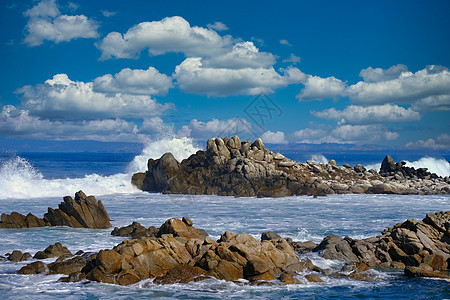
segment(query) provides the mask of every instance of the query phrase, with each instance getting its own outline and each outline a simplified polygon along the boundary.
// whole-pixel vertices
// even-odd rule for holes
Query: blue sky
[[[168,133],[201,141],[213,136],[239,134],[253,138],[259,136],[267,143],[331,143],[392,146],[400,148],[450,150],[450,22],[448,1],[228,1],[222,4],[211,1],[51,1],[23,1],[3,0],[0,9],[0,52],[1,61],[0,84],[0,138],[22,140],[90,140],[124,142],[134,142]]]

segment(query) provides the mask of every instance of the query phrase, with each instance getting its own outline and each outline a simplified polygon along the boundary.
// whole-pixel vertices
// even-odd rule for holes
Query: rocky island
[[[241,197],[280,197],[296,195],[311,195],[318,196],[332,194],[362,193],[375,194],[450,194],[450,180],[448,176],[443,178],[429,172],[424,168],[415,169],[410,167],[406,167],[404,162],[395,163],[390,156],[386,156],[379,171],[373,169],[368,170],[363,166],[358,164],[353,167],[347,164],[339,167],[333,159],[326,164],[311,162],[299,163],[287,158],[281,154],[268,150],[259,138],[252,143],[248,141],[241,142],[238,136],[230,138],[212,138],[207,141],[206,151],[199,151],[188,158],[178,162],[171,153],[164,154],[160,159],[148,159],[148,170],[144,173],[135,173],[132,178],[132,184],[145,191],[178,194],[211,194]]]

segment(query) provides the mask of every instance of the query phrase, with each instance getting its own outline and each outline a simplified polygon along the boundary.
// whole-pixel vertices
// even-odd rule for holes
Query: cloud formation
[[[214,22],[216,23],[209,24],[206,26],[210,29],[217,31],[224,31],[229,30],[228,26],[221,22]]]
[[[108,93],[123,93],[143,95],[167,95],[169,89],[173,87],[172,81],[171,77],[161,73],[153,67],[150,67],[146,70],[137,69],[133,70],[128,68],[122,70],[115,75],[107,74],[97,78],[93,82],[93,89],[95,92]]]
[[[382,140],[389,141],[395,140],[399,138],[399,134],[391,131],[384,126],[376,124],[378,125],[342,125],[335,128],[324,128],[314,129],[308,128],[296,131],[293,135],[298,143],[310,143],[314,144],[327,143],[343,143],[360,144],[371,143]]]
[[[31,115],[49,119],[58,119],[75,120],[107,118],[142,118],[160,115],[165,111],[173,107],[171,103],[162,105],[157,102],[149,96],[124,94],[125,93],[108,94],[95,92],[93,88],[93,82],[88,82],[74,81],[70,80],[66,74],[57,74],[43,84],[39,84],[35,86],[24,86],[16,91],[17,94],[23,94],[21,98],[22,106],[25,110],[29,111]]]
[[[367,106],[367,107],[351,105],[340,111],[332,108],[317,112],[312,110],[311,114],[317,117],[325,119],[338,121],[338,124],[356,124],[360,125],[369,124],[385,123],[402,122],[417,121],[421,119],[421,115],[410,108],[406,109],[397,105],[385,104],[384,105],[372,106]]]
[[[55,0],[43,0],[35,5],[35,6],[24,12],[24,16],[28,17],[29,19],[25,29],[25,36],[24,43],[30,46],[37,46],[43,44],[45,40],[52,41],[56,43],[67,42],[73,39],[82,38],[97,38],[99,35],[97,31],[98,27],[98,24],[84,15],[62,15],[57,6]]]
[[[301,91],[297,96],[300,101],[309,101],[320,100],[324,99],[329,98],[335,99],[340,96],[344,93],[346,87],[346,83],[332,76],[330,77],[324,78],[316,76],[308,75],[303,82],[304,87]]]
[[[288,58],[283,60],[282,62],[285,63],[291,63],[295,65],[295,64],[300,63],[300,57],[296,56],[292,52]]]
[[[143,49],[148,49],[149,55],[154,56],[172,52],[179,53],[183,53],[187,56],[210,56],[214,54],[224,53],[224,48],[232,46],[232,38],[229,36],[222,37],[214,30],[202,27],[192,26],[182,17],[175,16],[173,17],[168,17],[160,21],[147,22],[143,22],[131,28],[124,34],[117,32],[111,32],[98,44],[98,48],[102,51],[101,60],[116,58],[137,58]]]
[[[262,92],[269,93],[277,88],[300,82],[305,76],[299,69],[292,67],[282,70],[283,76],[275,71],[273,67],[267,68],[243,68],[239,69],[217,68],[205,67],[201,58],[188,58],[176,67],[174,76],[179,86],[184,92],[196,94],[205,94],[211,96],[225,97],[224,96],[241,94],[252,95],[258,94]]]
[[[271,144],[287,144],[288,142],[286,139],[284,132],[281,131],[273,132],[269,130],[269,131],[264,132],[261,136],[261,140],[262,139],[264,143]]]
[[[241,118],[237,118],[222,120],[213,118],[212,120],[205,122],[194,119],[190,121],[189,125],[185,125],[176,133],[180,137],[190,137],[196,140],[203,140],[211,138],[211,137],[220,135],[221,137],[226,136],[230,136],[234,135],[234,132],[231,132],[234,127],[239,126],[239,128],[237,128],[242,135],[241,137],[246,134],[253,134],[252,128],[252,124],[246,120]]]
[[[419,140],[415,142],[410,142],[405,145],[406,148],[415,149],[427,149],[442,150],[446,150],[450,149],[450,135],[446,134],[441,134],[443,135],[439,135],[436,139],[420,140]]]

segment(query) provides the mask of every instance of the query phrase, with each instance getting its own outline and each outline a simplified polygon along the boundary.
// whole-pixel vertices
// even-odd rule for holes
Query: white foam
[[[407,167],[412,167],[416,169],[421,168],[427,168],[429,172],[434,173],[438,175],[443,177],[450,176],[450,163],[446,160],[442,158],[436,158],[426,156],[428,157],[423,157],[416,161],[405,161]],[[379,171],[381,167],[381,163],[375,163],[373,164],[366,165],[366,169],[374,169]]]
[[[328,163],[328,160],[324,155],[320,154],[316,154],[312,155],[310,160],[313,162],[321,163],[326,164]]]
[[[0,168],[0,198],[28,198],[51,197],[59,197],[73,194],[79,190],[83,190],[86,194],[101,195],[132,193],[140,192],[131,184],[131,177],[133,173],[147,170],[147,160],[150,158],[158,158],[166,152],[172,152],[176,159],[181,160],[196,152],[199,148],[194,145],[192,139],[184,138],[166,137],[160,140],[147,141],[142,154],[136,156],[128,166],[126,172],[116,174],[109,176],[104,176],[93,173],[80,178],[52,179],[45,179],[43,175],[35,168],[26,159],[19,156],[15,156],[1,163]]]
[[[415,169],[420,168],[427,168],[429,172],[434,173],[438,175],[443,177],[450,176],[450,163],[446,160],[442,158],[424,157],[420,159],[412,162],[406,161],[406,166],[410,167],[414,167]]]

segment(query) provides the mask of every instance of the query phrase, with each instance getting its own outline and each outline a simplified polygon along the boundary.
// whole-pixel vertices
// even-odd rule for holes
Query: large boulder
[[[44,220],[54,226],[68,226],[78,228],[91,228],[102,229],[111,227],[110,218],[101,201],[97,201],[94,196],[86,196],[81,190],[75,194],[75,199],[69,196],[64,197],[62,202],[56,210],[49,208],[47,213],[44,216]]]

